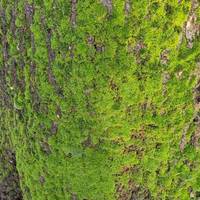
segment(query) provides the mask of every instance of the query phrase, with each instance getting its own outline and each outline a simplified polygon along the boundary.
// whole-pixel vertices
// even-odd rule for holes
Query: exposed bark
[[[52,70],[52,64],[55,59],[55,53],[52,48],[51,45],[51,40],[53,32],[52,29],[47,27],[46,22],[46,21],[44,14],[41,18],[42,27],[44,32],[45,32],[46,41],[46,45],[48,54],[48,65],[47,70],[48,80],[50,84],[54,87],[54,89],[59,96],[63,97],[63,92],[59,85],[58,84]]]
[[[15,155],[11,150],[7,149],[2,153],[1,151],[1,157],[0,155],[1,163],[2,164],[6,162],[6,166],[12,169],[10,170],[9,174],[0,182],[0,199],[3,200],[21,200],[23,199],[22,194],[19,183],[19,178],[18,173],[16,167],[16,160]],[[8,170],[7,168],[6,170]]]
[[[194,47],[193,46],[193,42],[196,38],[197,37],[199,36],[200,30],[200,24],[197,23],[197,17],[195,12],[196,8],[200,5],[199,4],[197,0],[192,0],[192,3],[190,13],[187,20],[185,27],[185,34],[187,41],[189,49],[190,48]]]
[[[76,27],[76,23],[77,11],[77,6],[78,0],[71,0],[71,12],[70,21],[72,28],[75,28]]]
[[[131,4],[130,0],[125,0],[124,11],[125,11],[125,15],[128,16],[130,14],[131,10]]]
[[[112,14],[113,6],[112,0],[101,0],[101,2],[106,8],[108,12],[108,14]]]

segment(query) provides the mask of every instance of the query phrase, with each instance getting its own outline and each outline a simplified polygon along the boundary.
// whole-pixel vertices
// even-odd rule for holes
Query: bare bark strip
[[[2,107],[4,107],[10,109],[12,108],[12,105],[9,93],[8,92],[7,86],[6,84],[5,73],[3,69],[1,69],[0,72],[0,98],[2,102]]]
[[[125,11],[125,15],[128,16],[131,11],[131,4],[130,0],[125,0],[124,11]]]
[[[194,101],[195,109],[197,113],[193,120],[194,124],[195,122],[196,128],[194,134],[192,135],[190,143],[195,147],[198,148],[200,146],[199,142],[200,136],[200,117],[199,113],[200,109],[200,80],[199,80],[194,90]]]
[[[2,44],[3,58],[5,70],[8,68],[8,62],[7,64],[9,57],[9,45],[7,40],[7,36],[5,35],[3,35],[2,38]]]
[[[70,22],[72,27],[75,28],[76,24],[77,10],[77,6],[78,0],[71,0],[71,11]]]
[[[28,25],[31,25],[33,21],[34,10],[34,6],[30,4],[26,3],[25,8],[25,17],[27,21]]]
[[[19,28],[18,31],[19,38],[18,39],[18,50],[20,57],[18,63],[20,75],[18,85],[19,89],[23,92],[25,91],[25,80],[24,71],[25,65],[24,54],[26,53],[25,44],[24,36],[25,34],[25,30],[22,26],[22,28]]]
[[[45,33],[46,41],[46,45],[48,53],[48,66],[47,70],[48,78],[49,83],[54,87],[54,89],[59,96],[63,97],[63,92],[59,85],[58,85],[55,77],[52,70],[52,63],[55,59],[55,54],[51,46],[51,42],[52,34],[53,34],[51,29],[47,27],[45,19],[45,16],[42,16],[41,19],[42,26]]]
[[[10,29],[15,39],[16,35],[16,23],[15,25],[17,14],[17,10],[18,0],[15,0],[14,3],[14,5],[11,11],[11,15],[10,13],[11,16],[10,27]]]
[[[30,35],[31,33],[31,46],[33,55],[34,55],[36,51],[35,42],[35,38],[33,33],[31,31]]]
[[[36,69],[37,67],[35,62],[32,58],[29,62],[30,70],[30,84],[29,88],[30,90],[31,100],[33,108],[34,111],[38,112],[40,108],[40,100],[37,87],[36,80]],[[31,48],[32,50],[32,55],[34,56],[36,50],[35,43],[34,35],[30,28],[33,21],[35,10],[34,4],[32,4],[26,3],[24,9],[24,13],[26,21],[26,27],[28,36],[29,36]]]
[[[101,2],[106,8],[108,12],[108,14],[112,14],[113,7],[112,0],[101,0]]]
[[[181,139],[179,146],[180,151],[183,152],[187,143],[186,139],[186,135],[190,127],[190,124],[189,124],[184,128]]]
[[[185,36],[188,44],[188,48],[192,48],[193,46],[193,42],[196,38],[197,37],[199,36],[200,30],[200,24],[197,23],[197,16],[195,12],[199,5],[198,1],[196,0],[192,0],[192,2],[190,3],[192,3],[190,12],[187,20],[185,26]]]
[[[1,29],[3,34],[1,39],[2,47],[3,55],[3,59],[5,71],[6,74],[8,68],[7,64],[9,57],[9,45],[7,39],[7,22],[5,14],[5,10],[1,7],[0,6],[0,11],[1,25]]]
[[[35,42],[34,35],[30,28],[32,23],[33,23],[33,19],[35,11],[35,8],[33,4],[32,5],[27,3],[26,3],[24,11],[26,21],[27,25],[26,26],[30,39],[30,40],[32,51],[33,56],[35,53]]]
[[[166,49],[162,51],[160,57],[161,64],[166,65],[167,65],[169,61],[169,57],[168,53],[169,55],[169,51],[170,50]]]
[[[8,31],[6,15],[5,16],[5,11],[1,5],[0,6],[0,20],[1,24],[0,26],[2,34],[1,38],[0,39],[3,56],[1,57],[3,58],[2,63],[2,67],[0,70],[0,82],[1,86],[0,87],[2,102],[4,106],[8,108],[12,108],[11,98],[9,94],[8,95],[8,90],[6,78],[8,74],[9,66],[8,59],[9,61],[9,46],[7,38],[7,31]]]
[[[143,42],[139,41],[135,46],[134,49],[134,51],[136,58],[137,65],[138,63],[139,65],[142,64],[141,53],[142,50],[146,48],[146,46]]]
[[[0,11],[1,23],[1,27],[3,35],[6,35],[7,33],[7,24],[5,12],[4,8],[0,5]]]
[[[164,72],[162,75],[162,82],[163,88],[162,92],[163,96],[166,96],[167,92],[167,84],[170,79],[170,74],[168,72]]]
[[[196,121],[196,126],[197,126],[194,134],[192,135],[191,140],[192,141],[190,141],[192,145],[196,148],[198,148],[200,146],[199,142],[200,136],[200,119],[198,119],[197,123]]]
[[[12,86],[13,86],[17,87],[18,83],[17,85],[18,80],[17,75],[17,63],[15,59],[12,60],[11,76],[11,82]]]
[[[36,65],[33,60],[32,62],[31,60],[30,67],[30,89],[32,104],[33,104],[33,108],[35,111],[39,111],[40,105],[40,100],[37,88],[36,81],[35,76],[36,78]]]
[[[16,164],[16,160],[15,153],[13,152],[9,149],[5,149],[3,153],[1,153],[0,160],[7,163],[2,163],[4,164],[11,169],[10,173],[0,182],[0,199],[3,200],[21,200],[23,199],[22,194],[20,187],[20,179],[17,171]],[[6,170],[8,170],[7,168]]]

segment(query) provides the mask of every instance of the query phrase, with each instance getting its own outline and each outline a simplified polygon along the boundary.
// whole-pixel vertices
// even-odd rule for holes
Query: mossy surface
[[[194,116],[198,113],[194,99],[194,89],[197,84],[199,76],[198,67],[200,51],[200,44],[197,37],[193,38],[193,46],[189,48],[184,28],[192,9],[192,2],[188,0],[179,1],[163,0],[112,0],[112,7],[106,7],[101,1],[95,0],[76,1],[56,0],[18,0],[8,1],[0,0],[1,11],[0,48],[1,83],[0,92],[1,104],[0,113],[1,141],[6,141],[15,152],[21,188],[25,200],[68,200],[97,200],[160,199],[197,199],[200,192],[200,154],[198,146],[194,145],[191,139],[195,133],[197,127],[193,121]],[[197,24],[200,10],[196,8],[194,12],[197,16]],[[1,142],[1,148],[5,147],[5,142]],[[6,171],[0,174],[6,176]],[[125,4],[129,6],[126,11]]]

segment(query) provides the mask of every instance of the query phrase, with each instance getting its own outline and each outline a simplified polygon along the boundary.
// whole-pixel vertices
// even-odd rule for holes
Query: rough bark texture
[[[177,199],[186,200],[200,198],[200,175],[199,171],[200,157],[199,147],[200,129],[200,48],[199,38],[200,24],[199,15],[200,11],[199,1],[143,0],[138,1],[132,0],[44,0],[40,1],[30,0],[0,0],[0,142],[0,199],[10,200],[20,199],[31,200],[124,200]]]

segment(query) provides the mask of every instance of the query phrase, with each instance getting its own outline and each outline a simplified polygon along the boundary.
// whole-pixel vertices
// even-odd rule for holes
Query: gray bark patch
[[[33,5],[31,5],[27,3],[25,6],[25,13],[26,19],[28,23],[28,24],[32,24],[34,12],[34,8]]]
[[[193,0],[192,3],[190,11],[190,13],[186,22],[185,27],[185,36],[187,40],[188,46],[188,48],[192,48],[193,47],[193,43],[195,39],[199,36],[200,30],[200,24],[198,23],[197,22],[197,16],[195,12],[199,5],[198,1],[197,0]]]
[[[113,7],[112,0],[101,0],[101,3],[106,7],[109,14],[111,14],[113,9]]]
[[[9,173],[0,183],[0,199],[3,200],[22,200],[22,193],[21,191],[19,182],[20,182],[18,174],[16,167],[16,161],[15,154],[9,149],[5,149],[1,155],[0,157],[1,163],[7,167],[11,168],[10,172]]]
[[[71,11],[70,22],[72,27],[75,28],[76,24],[77,10],[77,6],[78,0],[71,0]]]
[[[128,16],[131,11],[131,5],[130,0],[126,0],[125,2],[124,9],[126,15]]]

